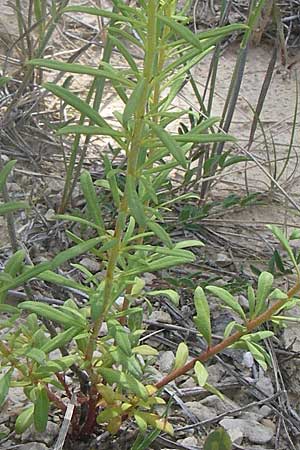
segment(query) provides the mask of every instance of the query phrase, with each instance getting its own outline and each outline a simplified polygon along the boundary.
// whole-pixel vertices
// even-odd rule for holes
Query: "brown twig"
[[[271,319],[271,317],[285,305],[286,301],[294,296],[300,289],[300,281],[299,279],[296,285],[287,292],[287,299],[279,300],[256,318],[247,322],[245,331],[238,331],[223,340],[214,346],[209,348],[183,366],[172,371],[154,385],[159,389],[166,385],[180,376],[185,374],[193,368],[197,361],[205,362],[214,356],[237,342],[243,336],[251,332],[265,322]]]

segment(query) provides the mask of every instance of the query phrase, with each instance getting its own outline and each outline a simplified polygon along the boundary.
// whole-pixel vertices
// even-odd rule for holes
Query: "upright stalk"
[[[124,226],[128,212],[128,203],[129,187],[133,181],[136,186],[137,174],[137,165],[144,129],[144,118],[147,108],[148,100],[150,93],[153,71],[156,49],[156,18],[157,0],[149,0],[147,8],[147,38],[143,76],[145,80],[145,88],[143,92],[135,114],[134,127],[132,134],[131,142],[129,142],[127,154],[127,168],[125,189],[124,196],[119,209],[114,234],[115,244],[110,253],[105,280],[103,299],[103,311],[94,322],[86,353],[86,360],[91,361],[96,341],[104,319],[111,305],[112,301],[114,274],[121,246]]]

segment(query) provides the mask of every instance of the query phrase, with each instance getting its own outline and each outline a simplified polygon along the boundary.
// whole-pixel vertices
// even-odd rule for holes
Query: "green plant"
[[[92,75],[94,82],[107,79],[124,104],[124,110],[115,112],[118,126],[110,124],[93,108],[64,87],[49,83],[45,87],[81,113],[80,123],[58,129],[58,135],[67,134],[110,137],[126,158],[125,184],[120,184],[119,169],[114,169],[109,158],[104,156],[105,179],[94,182],[88,171],[81,171],[80,182],[86,205],[85,215],[58,215],[57,219],[76,222],[94,231],[95,237],[85,241],[82,236],[67,232],[74,245],[59,254],[51,261],[28,267],[24,262],[24,253],[15,253],[6,265],[0,288],[1,301],[0,310],[10,316],[0,324],[6,330],[0,343],[2,375],[0,382],[0,406],[4,402],[10,386],[22,386],[31,404],[19,416],[16,422],[16,433],[21,433],[33,423],[38,431],[45,430],[51,403],[63,412],[67,409],[65,398],[72,398],[72,387],[64,377],[69,370],[75,374],[80,388],[72,421],[72,437],[88,436],[98,424],[115,434],[125,420],[134,419],[143,434],[149,426],[157,430],[172,433],[172,426],[165,415],[161,416],[154,410],[156,406],[164,403],[159,391],[166,384],[192,369],[200,385],[214,391],[208,383],[208,373],[202,363],[217,353],[230,346],[247,348],[264,368],[268,357],[260,342],[272,332],[252,331],[269,319],[291,301],[299,288],[299,283],[287,294],[272,289],[273,276],[265,271],[259,278],[257,292],[249,288],[249,312],[244,311],[233,296],[220,287],[208,286],[205,290],[217,297],[240,318],[226,327],[223,341],[215,345],[212,339],[209,302],[200,286],[195,291],[196,327],[207,342],[207,351],[188,362],[188,349],[185,343],[179,344],[173,371],[155,384],[149,372],[157,353],[156,349],[139,341],[143,331],[143,300],[154,295],[167,294],[174,302],[179,303],[179,295],[173,290],[148,292],[142,274],[193,262],[196,255],[189,249],[203,245],[200,241],[191,240],[175,243],[164,227],[163,212],[172,205],[173,198],[166,203],[162,194],[174,169],[188,166],[187,154],[194,144],[229,141],[233,138],[223,133],[210,132],[218,119],[212,118],[202,121],[184,134],[175,132],[177,121],[188,117],[189,111],[172,108],[171,104],[188,70],[208,53],[219,40],[234,30],[248,28],[238,25],[223,27],[195,35],[185,27],[185,18],[175,15],[175,1],[140,1],[140,8],[133,8],[120,1],[114,1],[114,12],[85,7],[69,7],[62,11],[83,12],[109,18],[114,22],[109,29],[111,45],[116,45],[129,66],[121,72],[103,60],[100,68],[40,59],[31,61],[30,66],[46,67],[55,70]],[[72,299],[68,299],[58,307],[25,300],[18,308],[5,304],[5,295],[9,291],[36,277],[59,286],[75,288],[90,297],[86,304],[80,306]],[[99,260],[105,275],[100,280],[80,264],[73,264],[86,278],[81,283],[55,272],[56,268],[88,251]],[[97,186],[110,188],[116,215],[113,231],[107,224],[99,203]],[[139,68],[129,55],[121,39],[134,43],[144,52],[143,67]],[[148,439],[142,438],[136,441],[135,448],[141,449],[155,438],[155,431]],[[38,321],[39,316],[56,325],[48,329]],[[20,316],[20,310],[31,313],[22,321]],[[274,229],[279,239],[288,246],[280,232]],[[268,308],[268,301],[273,298],[280,299]],[[15,319],[20,320],[20,325],[15,329]]]

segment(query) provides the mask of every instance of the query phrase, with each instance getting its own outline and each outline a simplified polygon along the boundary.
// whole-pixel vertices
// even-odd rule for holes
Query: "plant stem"
[[[127,158],[127,169],[125,190],[123,199],[120,206],[117,218],[114,236],[116,242],[110,253],[105,280],[103,299],[103,311],[93,325],[92,332],[88,344],[86,354],[86,360],[91,363],[93,353],[96,341],[103,322],[111,306],[113,289],[114,273],[119,255],[122,239],[123,231],[128,211],[128,189],[133,178],[136,183],[137,175],[137,163],[143,135],[144,127],[144,117],[147,109],[149,90],[151,84],[156,48],[156,8],[157,0],[150,0],[148,4],[148,28],[144,70],[143,75],[146,81],[144,90],[135,115],[134,127],[131,140],[128,147]]]
[[[197,361],[206,362],[206,361],[235,343],[243,336],[249,333],[267,321],[271,319],[274,314],[284,306],[287,300],[292,298],[296,293],[300,291],[300,281],[298,281],[296,285],[288,291],[288,299],[279,300],[263,313],[247,323],[246,331],[239,331],[228,337],[214,346],[209,348],[180,368],[174,370],[155,384],[155,387],[159,389],[166,385],[180,376],[185,374],[194,367]]]

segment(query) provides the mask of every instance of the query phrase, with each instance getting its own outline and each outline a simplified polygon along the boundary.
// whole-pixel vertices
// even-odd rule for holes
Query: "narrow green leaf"
[[[221,299],[225,304],[239,315],[242,319],[246,321],[246,317],[244,312],[242,308],[238,302],[229,292],[222,288],[214,286],[208,286],[205,288]]]
[[[134,83],[121,76],[116,73],[118,72],[108,68],[102,69],[98,69],[91,66],[79,64],[80,63],[67,63],[59,61],[50,60],[42,59],[34,59],[27,62],[28,65],[33,65],[39,67],[48,68],[53,70],[57,70],[62,72],[66,72],[82,74],[90,75],[94,77],[104,77],[111,80],[116,81],[125,86],[130,88],[134,87]]]
[[[198,330],[203,336],[207,343],[208,347],[210,347],[212,342],[211,329],[210,309],[204,292],[201,287],[197,287],[194,294],[194,301],[196,312],[196,316],[194,319],[194,321]]]
[[[81,134],[85,135],[94,136],[99,135],[108,136],[119,139],[124,137],[124,135],[121,131],[114,130],[111,128],[95,126],[75,125],[70,125],[58,129],[56,133],[58,136],[66,134]]]
[[[164,289],[162,290],[156,290],[148,292],[147,291],[147,296],[153,296],[155,297],[160,295],[167,296],[172,302],[175,306],[179,306],[179,300],[180,298],[179,294],[175,291],[171,289]]]
[[[17,211],[21,209],[25,209],[28,208],[28,204],[24,202],[20,201],[12,201],[5,204],[0,204],[0,215],[5,215],[5,214]]]
[[[220,428],[210,433],[208,437],[205,442],[203,450],[232,450],[232,443],[230,438],[228,434],[223,428]]]
[[[255,316],[255,309],[256,299],[254,289],[251,287],[253,286],[248,286],[248,301],[249,307],[250,319],[253,319]]]
[[[41,350],[47,354],[53,351],[54,350],[62,347],[69,343],[74,337],[80,333],[81,329],[82,328],[75,326],[73,326],[68,329],[58,334],[53,338],[47,341],[41,348]]]
[[[158,351],[154,348],[148,345],[144,344],[142,345],[137,346],[133,348],[132,349],[132,353],[137,354],[144,356],[156,356],[158,355]]]
[[[125,353],[128,358],[132,355],[132,352],[130,340],[128,334],[123,327],[119,326],[118,326],[115,333],[115,338],[118,349],[119,348]]]
[[[134,415],[135,420],[141,432],[144,433],[146,432],[148,426],[146,421],[139,415],[138,410]]]
[[[198,381],[199,386],[203,387],[206,383],[208,378],[208,373],[204,365],[199,361],[197,361],[194,367],[195,374],[197,378],[197,383]]]
[[[126,128],[128,123],[128,122],[134,115],[140,102],[143,95],[144,95],[144,91],[146,86],[146,81],[144,77],[142,77],[137,83],[134,90],[133,91],[126,104],[123,114],[123,123]]]
[[[97,226],[101,228],[103,233],[105,232],[105,227],[99,203],[91,175],[87,170],[83,170],[80,179],[80,183],[87,205],[88,212],[90,216]]]
[[[49,406],[49,401],[47,393],[45,387],[40,387],[37,393],[37,397],[34,406],[34,425],[36,430],[40,433],[44,432],[46,429],[48,420]]]
[[[0,382],[0,408],[4,403],[5,401],[9,391],[10,384],[13,371],[11,370],[9,370],[1,377]]]
[[[175,244],[175,248],[182,249],[192,247],[201,247],[205,245],[204,243],[199,240],[184,240],[186,241],[182,241]]]
[[[67,313],[62,311],[58,308],[55,308],[49,305],[43,304],[36,302],[30,301],[26,301],[21,303],[18,307],[21,309],[28,310],[35,313],[40,316],[53,321],[61,324],[66,327],[70,327],[74,326],[74,318]],[[81,320],[77,322],[79,328],[85,328],[86,323],[83,317],[81,317]]]
[[[0,172],[0,191],[1,193],[6,182],[9,175],[13,169],[17,161],[18,160],[12,160],[8,162],[7,162]]]
[[[258,288],[256,294],[256,302],[255,315],[258,315],[264,311],[267,307],[266,301],[272,289],[273,281],[274,283],[274,278],[272,274],[268,272],[262,272],[259,277],[258,282]]]
[[[25,250],[21,249],[14,253],[9,259],[5,265],[4,272],[10,274],[13,279],[19,272],[20,272],[23,265],[24,259],[26,255],[26,254]]]
[[[57,85],[53,83],[48,82],[44,83],[43,87],[55,95],[63,100],[68,104],[87,117],[93,122],[100,127],[109,129],[113,131],[106,121],[100,115],[95,109],[88,105],[88,103],[82,100],[76,95],[75,95],[67,89],[63,87]]]
[[[43,364],[45,363],[46,355],[44,351],[38,348],[32,348],[27,351],[25,355],[25,356],[42,365]]]
[[[178,162],[182,167],[186,168],[187,164],[185,156],[182,149],[181,148],[176,142],[177,137],[176,135],[176,139],[162,128],[158,125],[150,121],[147,121],[147,122],[153,131],[157,136],[170,153]]]
[[[0,76],[0,89],[6,85],[11,79],[11,77],[8,77]]]
[[[84,13],[88,14],[107,18],[112,19],[116,22],[121,22],[130,23],[135,26],[139,27],[141,23],[137,20],[132,18],[133,17],[126,16],[112,12],[107,9],[102,9],[93,7],[79,6],[69,6],[65,8],[64,7],[63,12],[75,12]]]
[[[165,24],[182,38],[184,39],[184,41],[190,44],[194,47],[202,51],[202,46],[197,36],[192,31],[191,32],[187,26],[179,23],[173,19],[166,17],[162,15],[158,14],[158,16],[159,20]]]
[[[61,286],[70,287],[78,290],[88,294],[92,292],[91,288],[88,287],[79,283],[78,283],[70,278],[57,274],[56,273],[49,270],[45,270],[42,274],[38,275],[37,279],[38,278],[51,283]]]
[[[289,240],[293,240],[298,239],[296,240],[300,239],[300,229],[294,229],[290,235],[289,238]]]
[[[258,345],[249,341],[246,341],[246,344],[253,357],[257,362],[265,371],[267,370],[267,366],[263,352],[261,350]]]
[[[294,256],[293,251],[289,243],[287,238],[285,237],[283,233],[277,226],[271,225],[267,225],[267,227],[271,230],[274,235],[279,241],[288,254],[295,267],[297,267],[297,263]]]
[[[131,375],[114,369],[104,368],[100,368],[99,371],[106,381],[110,384],[117,383],[121,387],[135,394],[144,400],[147,400],[148,396],[148,393],[146,389],[143,384],[136,379]]]
[[[136,64],[134,59],[126,47],[120,40],[115,37],[109,31],[109,38],[114,46],[117,48],[128,64],[131,68],[134,73],[137,74],[139,73],[139,70]]]
[[[183,365],[187,362],[189,354],[189,350],[187,346],[184,342],[181,342],[178,346],[176,353],[174,366],[174,370],[175,369],[185,366]]]
[[[114,170],[113,170],[111,162],[107,156],[108,155],[104,155],[103,158],[105,173],[108,183],[109,183],[110,191],[112,195],[114,203],[117,209],[120,205],[120,192],[118,186],[117,181]]]
[[[158,15],[159,20],[167,25],[177,33],[181,37],[187,42],[191,44],[192,46],[197,48],[202,52],[202,46],[200,41],[205,40],[211,38],[222,37],[232,33],[235,31],[246,30],[248,29],[248,26],[241,24],[234,24],[221,27],[214,28],[213,30],[202,32],[196,35],[185,26],[187,25],[180,24],[173,19],[159,14]]]
[[[175,139],[177,142],[190,143],[205,143],[228,142],[232,142],[236,141],[236,138],[227,134],[223,133],[215,133],[197,134],[192,132],[176,136]]]
[[[56,256],[54,258],[51,263],[51,269],[53,270],[58,267],[60,266],[67,261],[89,251],[94,248],[99,244],[100,244],[102,240],[98,237],[99,238],[94,238],[81,243],[61,252]]]
[[[21,434],[25,431],[32,425],[34,417],[33,418],[34,412],[34,405],[32,405],[27,408],[23,410],[16,420],[15,426],[15,430],[17,434]]]
[[[169,235],[164,229],[164,228],[157,223],[153,221],[148,221],[147,224],[150,229],[168,248],[173,248],[174,246],[171,239]]]
[[[128,174],[127,179],[127,185],[128,203],[132,214],[140,226],[145,227],[146,227],[147,221],[143,205],[136,191],[135,182],[135,178]]]

